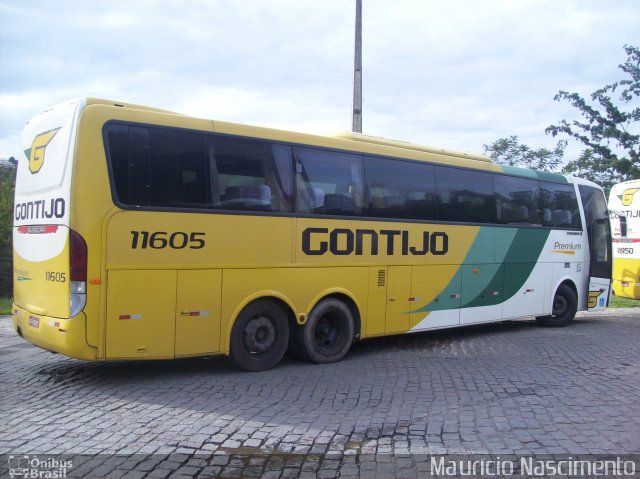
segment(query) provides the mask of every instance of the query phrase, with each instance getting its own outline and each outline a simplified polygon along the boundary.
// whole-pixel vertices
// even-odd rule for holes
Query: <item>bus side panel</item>
[[[106,350],[108,359],[141,358],[170,358],[176,356],[189,356],[215,353],[219,351],[221,290],[222,270],[122,270],[109,272],[106,336],[107,340]]]
[[[107,247],[106,256],[108,275],[106,341],[107,358],[158,357],[188,356],[215,353],[229,346],[219,340],[225,333],[227,324],[220,321],[221,301],[221,285],[228,272],[251,265],[262,265],[261,272],[269,277],[272,266],[290,265],[292,219],[244,215],[119,211],[110,217],[107,224]],[[303,290],[307,282],[302,278],[295,284],[283,284],[280,290],[289,293],[293,286]],[[271,290],[270,282],[268,278],[258,285],[263,289]],[[255,280],[248,274],[245,284],[256,285]],[[120,316],[136,315],[138,319],[120,320]]]
[[[178,271],[177,296],[177,303],[175,321],[175,356],[186,356],[213,353],[220,351],[220,321],[222,270],[186,270]]]
[[[466,264],[461,267],[462,273],[462,298],[463,308],[460,312],[460,324],[468,324],[494,321],[502,319],[503,309],[502,304],[504,296],[504,287],[505,283],[504,268],[499,264],[487,263],[483,264]]]
[[[460,307],[462,295],[462,282],[461,267],[457,265],[439,265],[437,266],[417,266],[413,267],[412,290],[412,298],[416,304],[424,303],[427,305],[418,312],[414,311],[411,314],[411,322],[413,331],[424,329],[458,326],[460,322]]]
[[[385,330],[385,334],[390,334],[406,332],[410,327],[410,318],[411,302],[410,302],[412,283],[412,266],[390,266],[388,269],[388,279]]]
[[[640,244],[636,243],[626,244],[614,241],[613,279],[612,284],[613,291],[616,296],[634,299],[640,299],[640,258],[630,257],[630,254],[636,255],[640,255]],[[632,252],[624,254],[619,252],[621,249]]]
[[[369,337],[384,334],[386,317],[387,291],[387,280],[388,272],[386,267],[369,267],[369,280],[368,303],[366,314],[363,312],[364,319],[362,323],[362,337]]]
[[[106,339],[106,359],[165,358],[174,358],[176,295],[176,284],[177,272],[173,270],[125,270],[108,272]]]
[[[510,263],[505,266],[505,291],[512,284],[519,284],[515,281],[523,276],[528,276],[524,283],[503,306],[503,317],[504,319],[533,315],[543,315],[549,313],[548,307],[549,305],[548,297],[550,296],[551,264],[547,263],[538,263],[534,265],[529,263]]]
[[[107,238],[107,268],[115,269],[137,267],[168,269],[183,269],[187,268],[212,269],[227,267],[247,267],[251,265],[271,266],[291,264],[291,239],[292,218],[243,215],[121,211],[109,218]]]

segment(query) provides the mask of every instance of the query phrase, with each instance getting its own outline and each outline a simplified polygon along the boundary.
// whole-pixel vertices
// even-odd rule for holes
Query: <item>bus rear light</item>
[[[86,282],[87,278],[87,246],[85,241],[81,235],[70,229],[70,281],[77,281]]]
[[[69,240],[70,242],[69,257],[70,279],[70,318],[78,315],[84,308],[86,304],[87,259],[88,252],[86,243],[82,236],[73,230],[70,230]]]
[[[70,290],[71,294],[86,294],[86,284],[85,282],[75,281],[71,281],[70,286]]]

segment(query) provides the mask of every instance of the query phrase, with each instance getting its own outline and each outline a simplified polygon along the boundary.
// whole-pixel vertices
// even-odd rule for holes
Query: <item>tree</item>
[[[0,247],[11,247],[12,243],[13,206],[14,198],[14,189],[16,168],[10,167],[0,167]]]
[[[620,181],[619,176],[615,172],[610,164],[603,158],[590,149],[585,149],[577,159],[566,164],[561,173],[569,174],[595,182],[603,188],[607,197],[612,186]]]
[[[489,155],[495,162],[510,166],[522,167],[545,171],[556,171],[562,163],[566,141],[562,140],[558,142],[555,148],[551,150],[545,148],[533,149],[526,145],[520,144],[517,136],[514,135],[507,138],[501,138],[488,145],[484,145],[485,153]]]
[[[627,61],[618,67],[626,74],[627,78],[601,88],[590,95],[591,101],[585,100],[580,94],[561,91],[553,98],[557,101],[567,101],[578,110],[583,117],[582,121],[575,120],[571,121],[563,120],[558,124],[549,126],[545,131],[555,136],[566,135],[584,144],[587,148],[578,160],[568,163],[563,172],[596,178],[599,183],[611,184],[622,180],[640,178],[640,107],[638,103],[640,96],[640,49],[626,44],[624,48],[628,56]],[[619,91],[617,99],[611,98]]]

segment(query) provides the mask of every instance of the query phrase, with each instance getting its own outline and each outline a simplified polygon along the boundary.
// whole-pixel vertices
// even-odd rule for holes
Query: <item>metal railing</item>
[[[12,251],[11,247],[4,246],[0,246],[0,298],[9,298],[13,296],[13,274]]]

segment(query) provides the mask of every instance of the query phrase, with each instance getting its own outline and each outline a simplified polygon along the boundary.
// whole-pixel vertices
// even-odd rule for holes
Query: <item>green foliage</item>
[[[12,247],[12,239],[13,211],[15,176],[16,172],[16,168],[8,168],[0,167],[0,246]]]
[[[7,315],[11,314],[12,300],[11,298],[0,298],[0,315]]]
[[[554,97],[555,101],[566,101],[579,111],[584,120],[562,121],[558,124],[549,126],[545,131],[554,135],[566,135],[584,144],[587,148],[579,159],[568,164],[563,171],[569,173],[592,179],[605,186],[624,180],[640,178],[640,107],[637,102],[640,98],[640,48],[628,45],[624,47],[628,56],[627,61],[618,67],[626,74],[627,78],[601,88],[590,95],[590,101],[583,98],[580,94],[561,91]],[[617,98],[613,96],[619,91]]]
[[[489,145],[484,145],[485,152],[497,163],[512,166],[521,167],[550,172],[556,171],[562,162],[566,145],[566,141],[559,141],[553,150],[542,148],[535,150],[526,145],[519,143],[518,137],[514,135],[507,138],[502,138],[495,141]]]
[[[621,181],[609,162],[600,156],[596,154],[590,149],[585,149],[582,153],[576,160],[571,161],[562,169],[562,173],[569,174],[595,182],[603,188],[607,197],[612,186]]]
[[[612,308],[636,308],[640,307],[640,300],[637,300],[619,297],[612,294],[611,301],[609,307]]]

